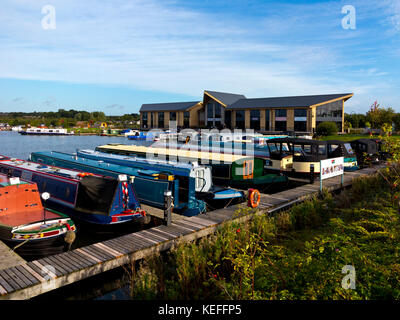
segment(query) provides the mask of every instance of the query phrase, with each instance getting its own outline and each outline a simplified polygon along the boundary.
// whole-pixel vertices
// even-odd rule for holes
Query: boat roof
[[[2,187],[6,187],[11,185],[22,184],[32,184],[29,182],[25,181],[18,178],[19,179],[18,183],[14,183],[16,184],[10,182],[10,178],[5,174],[0,173],[0,188]],[[12,176],[11,178],[13,178]]]
[[[358,142],[366,144],[375,144],[376,142],[370,139],[365,138],[361,138],[361,139],[352,140],[351,143]]]
[[[82,166],[88,166],[96,168],[103,171],[112,172],[117,176],[120,174],[124,174],[132,176],[148,176],[153,177],[163,172],[155,167],[151,169],[147,169],[135,168],[116,164],[108,163],[104,161],[95,160],[82,157],[78,155],[65,153],[54,151],[41,151],[39,152],[33,152],[32,155],[45,156],[70,162],[75,163]]]
[[[102,157],[106,158],[122,160],[140,164],[147,164],[163,166],[182,169],[191,170],[194,168],[199,166],[197,161],[192,161],[188,163],[158,159],[146,159],[138,157],[132,156],[126,156],[122,155],[112,154],[96,151],[96,150],[83,149],[81,150],[77,150],[79,156],[81,154],[86,154],[94,156]]]
[[[290,138],[281,138],[271,139],[267,142],[276,143],[284,143],[303,144],[310,144],[321,145],[325,145],[327,144],[326,141],[316,140],[300,138],[292,138],[288,137]]]
[[[29,161],[17,159],[12,159],[8,160],[4,160],[0,161],[0,163],[19,168],[26,170],[33,171],[45,174],[48,174],[69,179],[76,180],[80,180],[78,174],[83,172],[81,171],[73,170],[54,166],[46,165]]]
[[[325,141],[329,144],[343,144],[350,143],[350,141],[333,140],[332,140],[327,140]]]
[[[117,144],[107,145],[98,146],[97,149],[102,150],[111,150],[147,154],[156,154],[172,156],[189,159],[202,159],[226,163],[232,163],[239,160],[245,159],[251,157],[240,155],[219,153],[215,153],[203,151],[188,150],[174,149],[154,147],[150,147],[131,145]]]

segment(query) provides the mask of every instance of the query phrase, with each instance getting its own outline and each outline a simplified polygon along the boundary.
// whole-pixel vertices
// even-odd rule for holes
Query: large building
[[[271,133],[291,131],[313,133],[320,122],[328,121],[337,123],[339,131],[343,131],[344,125],[344,102],[352,97],[353,93],[298,96],[263,98],[247,98],[243,95],[237,94],[218,92],[206,90],[203,95],[203,100],[199,101],[168,103],[143,104],[140,111],[142,129],[151,129],[155,128],[168,129],[170,121],[176,121],[176,125],[181,128],[219,128],[242,129],[253,129],[259,132]]]

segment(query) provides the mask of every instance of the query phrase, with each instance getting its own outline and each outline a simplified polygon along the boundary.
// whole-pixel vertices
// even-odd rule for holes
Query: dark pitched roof
[[[140,112],[151,111],[184,111],[200,102],[198,101],[193,101],[191,102],[181,102],[165,103],[147,104],[143,104],[140,109]]]
[[[239,100],[232,104],[227,107],[227,109],[257,108],[266,108],[289,107],[305,107],[325,102],[347,96],[353,93],[345,93],[343,94],[333,94],[317,95],[299,96],[279,97],[265,98],[243,99]]]
[[[228,106],[232,104],[241,99],[246,99],[246,97],[244,95],[238,94],[227,93],[205,90],[205,93],[207,93],[227,106]]]

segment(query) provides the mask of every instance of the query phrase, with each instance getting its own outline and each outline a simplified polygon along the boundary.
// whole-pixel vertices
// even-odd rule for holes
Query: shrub
[[[317,127],[317,135],[322,136],[326,136],[333,135],[337,134],[338,130],[338,129],[337,125],[333,122],[321,122]]]

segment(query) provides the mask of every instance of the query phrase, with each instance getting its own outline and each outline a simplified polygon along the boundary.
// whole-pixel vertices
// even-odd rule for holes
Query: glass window
[[[270,130],[270,110],[265,110],[265,129],[266,131]]]
[[[208,103],[207,106],[207,118],[214,118],[214,114],[213,105],[215,104],[211,103]]]
[[[234,113],[236,113],[236,127],[240,129],[245,129],[245,111],[243,110],[238,110]]]
[[[294,116],[297,117],[307,117],[307,109],[294,109]]]
[[[287,110],[285,109],[278,109],[276,110],[275,111],[275,116],[276,118],[281,117],[286,117],[287,115]]]
[[[260,130],[260,110],[250,110],[250,128],[256,130]]]
[[[345,143],[344,145],[348,153],[352,155],[353,153],[354,155],[354,152],[350,144],[351,143]]]
[[[170,121],[176,121],[176,112],[170,112]]]
[[[310,155],[312,154],[312,146],[310,145],[303,145],[303,152],[304,150],[305,154]]]
[[[164,128],[164,112],[159,112],[158,115],[158,127],[160,128]]]
[[[142,115],[142,127],[147,127],[148,123],[148,113],[146,112],[145,111]]]
[[[326,155],[327,150],[326,149],[326,145],[319,145],[318,148],[318,154],[321,155]]]
[[[294,124],[294,130],[297,131],[303,132],[307,131],[307,122],[305,121],[295,121]]]
[[[214,118],[221,118],[221,105],[219,103],[215,103],[214,107],[215,115],[214,113]]]
[[[275,121],[275,131],[287,131],[287,122],[285,121]]]
[[[186,111],[184,113],[184,127],[186,128],[190,127],[189,126],[190,112]]]

